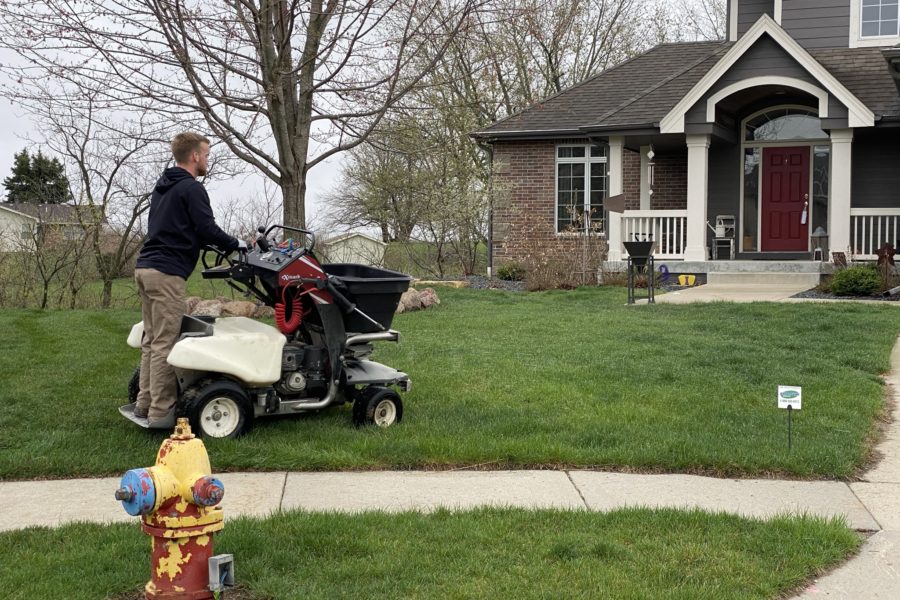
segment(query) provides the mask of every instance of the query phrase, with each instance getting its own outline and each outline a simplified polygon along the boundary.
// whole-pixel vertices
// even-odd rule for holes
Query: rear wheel
[[[373,425],[383,428],[389,427],[394,424],[401,421],[403,413],[402,399],[393,389],[377,386],[370,386],[355,401],[353,411],[353,421],[356,426]]]
[[[233,438],[241,436],[249,430],[252,423],[252,410],[249,397],[242,387],[233,381],[226,379],[205,379],[186,390],[182,398],[183,411],[189,419],[193,432],[204,437],[221,438]]]

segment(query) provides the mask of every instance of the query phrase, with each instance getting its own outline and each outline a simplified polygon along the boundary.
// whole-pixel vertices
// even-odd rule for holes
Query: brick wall
[[[506,262],[529,263],[540,253],[545,258],[561,260],[583,252],[581,236],[555,233],[555,158],[556,146],[561,143],[584,143],[584,140],[551,140],[547,141],[499,142],[494,145],[494,185],[496,193],[493,227],[493,248],[495,269]],[[687,153],[655,156],[655,186],[651,204],[653,209],[685,209],[687,188]],[[640,154],[626,149],[624,153],[623,182],[627,211],[640,209]],[[605,241],[599,240],[599,244],[605,247]]]
[[[639,153],[625,149],[623,156],[623,190],[625,194],[625,210],[640,210],[640,176],[641,178],[640,165],[641,162]]]
[[[493,226],[493,248],[495,268],[507,262],[518,262],[526,265],[548,260],[564,261],[583,252],[583,238],[577,234],[557,234],[555,230],[556,201],[555,160],[556,146],[560,143],[584,143],[584,140],[553,140],[547,141],[496,143],[494,147],[494,184],[495,194]],[[593,238],[594,243],[605,248],[605,240]]]
[[[655,210],[682,210],[687,208],[687,155],[686,150],[682,153],[654,157],[654,193],[651,199],[651,208]]]

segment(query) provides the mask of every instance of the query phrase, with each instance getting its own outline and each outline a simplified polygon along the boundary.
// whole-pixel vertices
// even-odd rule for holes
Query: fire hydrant
[[[161,444],[154,467],[129,470],[123,477],[115,496],[130,515],[142,517],[142,530],[152,537],[151,579],[145,586],[145,599],[183,599],[200,600],[213,599],[213,594],[209,588],[209,560],[213,553],[213,534],[223,528],[223,509],[217,506],[224,495],[224,485],[211,475],[210,461],[203,442],[192,434],[187,419],[179,418],[173,434]]]

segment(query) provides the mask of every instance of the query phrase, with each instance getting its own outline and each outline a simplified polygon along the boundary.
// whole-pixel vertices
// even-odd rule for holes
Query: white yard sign
[[[790,408],[794,410],[800,410],[802,405],[802,388],[799,386],[784,386],[778,385],[778,408],[782,409],[786,409]]]

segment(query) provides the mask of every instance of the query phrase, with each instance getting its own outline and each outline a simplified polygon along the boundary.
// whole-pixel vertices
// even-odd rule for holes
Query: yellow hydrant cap
[[[192,433],[188,419],[180,416],[177,420],[174,433],[170,437],[171,439],[180,440],[187,440],[192,439],[195,437]]]

